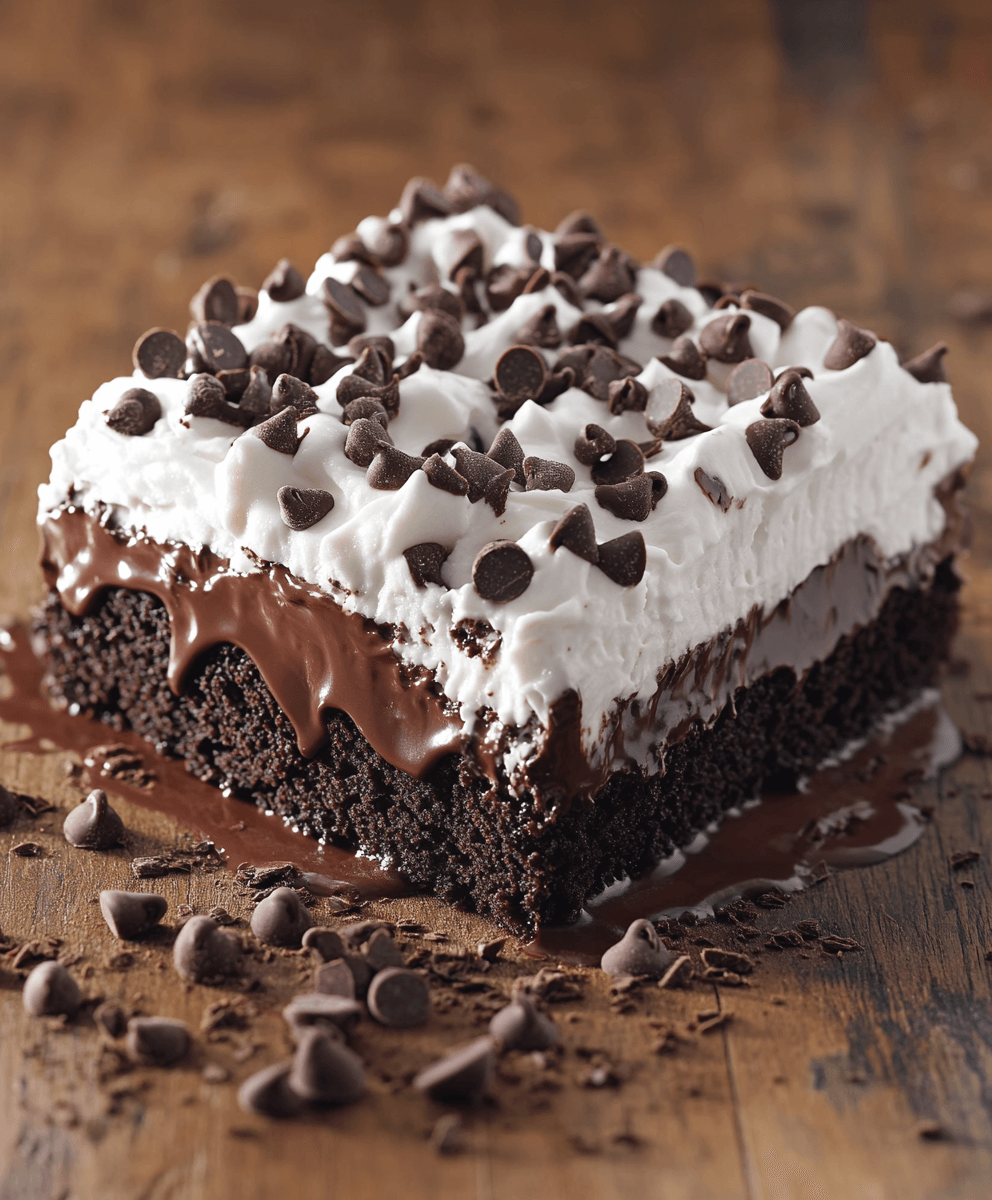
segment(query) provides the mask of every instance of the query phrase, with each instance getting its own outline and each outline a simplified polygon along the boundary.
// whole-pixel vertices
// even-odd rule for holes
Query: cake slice
[[[48,643],[47,685],[56,703],[140,733],[199,777],[276,813],[309,835],[351,846],[401,870],[413,883],[519,926],[574,919],[586,897],[616,879],[641,872],[769,782],[794,781],[931,682],[954,629],[962,521],[957,498],[977,440],[958,420],[939,346],[902,366],[892,346],[821,307],[795,312],[771,295],[698,281],[689,255],[670,247],[645,267],[609,241],[592,216],[574,212],[551,234],[521,224],[515,201],[468,167],[457,167],[444,188],[413,179],[388,218],[369,217],[319,259],[308,280],[283,260],[256,294],[217,277],[196,293],[187,336],[152,329],[135,346],[133,373],[100,386],[57,446],[39,510],[49,597],[38,624]]]

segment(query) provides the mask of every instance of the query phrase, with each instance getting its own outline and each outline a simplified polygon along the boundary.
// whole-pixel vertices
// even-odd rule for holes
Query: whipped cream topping
[[[762,471],[745,438],[746,427],[759,419],[763,396],[730,406],[725,392],[731,367],[709,359],[705,380],[687,382],[695,397],[694,415],[712,430],[665,444],[645,467],[667,477],[668,491],[644,522],[625,521],[597,504],[589,468],[574,458],[574,443],[589,422],[620,439],[651,440],[642,411],[611,415],[605,403],[574,387],[543,406],[527,400],[507,423],[527,455],[565,463],[576,471],[570,492],[510,490],[504,513],[433,487],[421,470],[396,491],[375,491],[344,451],[347,432],[335,391],[354,363],[316,387],[319,412],[298,422],[305,439],[293,457],[218,419],[185,416],[188,382],[134,374],[105,383],[81,405],[77,422],[52,449],[52,478],[39,489],[40,516],[71,503],[95,514],[110,509],[116,527],[160,541],[210,548],[246,574],[274,562],[335,597],[341,606],[397,629],[396,654],[431,671],[470,729],[486,708],[505,726],[546,725],[551,704],[569,688],[581,694],[584,749],[595,763],[599,736],[617,699],[652,695],[662,667],[739,622],[753,607],[769,611],[849,540],[867,533],[887,557],[902,555],[940,536],[946,519],[933,488],[975,454],[976,438],[960,423],[948,384],[917,382],[884,341],[843,371],[825,369],[823,360],[838,331],[830,311],[815,307],[798,312],[785,331],[761,313],[749,312],[752,354],[775,368],[803,365],[813,374],[804,383],[822,417],[784,451],[783,476],[774,482]],[[441,437],[486,450],[500,427],[489,381],[499,358],[529,319],[550,304],[563,331],[583,315],[552,285],[519,298],[479,327],[471,313],[463,322],[465,356],[450,372],[424,366],[400,382],[400,409],[388,428],[395,446],[413,456]],[[485,265],[533,266],[524,231],[485,206],[415,224],[404,262],[381,272],[390,285],[390,302],[367,310],[367,334],[392,337],[398,365],[416,349],[420,311],[404,319],[396,307],[411,288],[446,281],[456,233],[474,232],[482,242]],[[648,266],[635,272],[641,306],[617,351],[643,365],[637,378],[650,393],[675,374],[659,360],[673,345],[650,328],[660,303],[676,298],[694,318],[689,337],[736,309],[713,310],[701,293]],[[289,322],[328,342],[328,314],[320,296],[325,278],[350,283],[360,264],[323,255],[298,299],[279,303],[262,291],[254,319],[233,329],[249,352]],[[640,583],[624,588],[567,548],[551,549],[549,534],[564,512],[587,503],[600,543],[639,529],[648,560]],[[535,569],[528,590],[507,604],[485,600],[472,585],[472,565],[481,547],[496,538],[517,541]],[[106,415],[127,389],[138,386],[156,394],[163,414],[146,436],[128,437],[108,427]],[[291,531],[281,517],[276,493],[285,485],[330,491],[335,507],[309,530]],[[444,585],[415,586],[403,551],[426,541],[450,550],[442,569]],[[491,626],[484,655],[465,645],[465,622]],[[699,468],[733,498],[727,507],[713,502],[696,480]],[[542,265],[554,270],[553,235],[539,232]],[[368,217],[357,233],[371,242],[386,221]],[[586,300],[583,312],[612,312],[617,306]],[[560,351],[543,351],[550,368]]]

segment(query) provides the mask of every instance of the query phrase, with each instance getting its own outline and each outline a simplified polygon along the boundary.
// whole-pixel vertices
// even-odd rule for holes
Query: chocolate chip
[[[697,467],[694,473],[695,481],[710,501],[725,513],[729,510],[733,502],[733,498],[726,486],[721,480],[706,473],[701,467]]]
[[[216,379],[222,385],[226,398],[230,401],[237,403],[249,384],[251,377],[249,368],[240,368],[218,372]]]
[[[716,311],[724,310],[731,307],[740,308],[740,296],[734,292],[726,293],[717,298],[713,304],[713,309]]]
[[[737,365],[730,374],[727,381],[727,395],[730,406],[753,399],[768,392],[771,388],[774,381],[771,368],[764,361],[754,358],[749,358]]]
[[[594,216],[586,210],[575,210],[563,219],[555,229],[555,237],[562,237],[578,233],[594,235],[598,243],[605,241],[605,235],[600,225]]]
[[[271,1065],[251,1075],[240,1087],[238,1093],[238,1102],[243,1111],[276,1119],[292,1118],[302,1112],[305,1102],[289,1085],[288,1078],[293,1065],[291,1059]]]
[[[250,322],[257,313],[258,305],[258,291],[254,288],[240,285],[235,288],[238,304],[237,324],[244,324]]]
[[[565,493],[569,492],[575,481],[575,471],[566,464],[552,460],[547,460],[531,456],[524,460],[525,487],[527,491],[541,490],[546,491],[558,490]]]
[[[489,543],[480,550],[473,564],[473,581],[476,591],[483,599],[504,603],[516,599],[526,591],[533,576],[534,569],[530,559],[524,550],[513,541],[497,540]]]
[[[305,294],[305,280],[301,274],[288,258],[282,258],[263,283],[262,287],[272,300],[282,303],[289,302],[297,299]]]
[[[566,331],[566,338],[572,345],[591,345],[596,344],[614,348],[619,340],[612,322],[605,312],[593,312],[585,314]]]
[[[361,944],[361,951],[371,970],[377,972],[392,967],[405,967],[405,961],[391,934],[390,929],[380,928],[374,931],[368,939]]]
[[[236,369],[247,365],[248,359],[246,350],[236,335],[226,325],[215,322],[202,322],[191,329],[187,343],[199,353],[208,370],[214,373],[223,370]]]
[[[524,458],[522,449],[519,442],[510,429],[504,427],[499,430],[488,451],[487,456],[502,467],[513,471],[515,481],[522,485],[526,485],[526,476],[524,472]]]
[[[551,282],[551,272],[544,268],[539,266],[532,274],[525,285],[521,294],[530,294],[540,292],[549,286]]]
[[[645,975],[656,978],[660,977],[673,959],[673,955],[661,941],[651,922],[646,920],[636,920],[628,928],[622,940],[606,951],[601,960],[600,966],[607,973],[614,976],[631,975]]]
[[[440,544],[427,542],[408,547],[403,553],[409,567],[415,586],[423,588],[429,583],[447,587],[441,575],[441,568],[450,552]]]
[[[621,380],[614,380],[609,385],[609,394],[608,407],[611,414],[618,415],[628,411],[641,412],[645,410],[648,398],[647,388],[635,378],[628,377]]]
[[[371,306],[378,307],[387,303],[390,297],[390,287],[388,281],[377,271],[370,266],[362,264],[358,269],[349,284],[355,292]]]
[[[147,389],[133,388],[125,391],[107,415],[106,420],[108,426],[117,432],[127,436],[141,436],[151,431],[157,421],[162,415],[161,404],[157,397]]]
[[[367,1003],[370,1013],[380,1024],[395,1028],[408,1028],[423,1024],[429,1018],[431,1007],[429,988],[424,978],[415,972],[404,968],[392,967],[379,971],[373,979],[368,990]]]
[[[465,345],[461,329],[457,321],[446,313],[436,310],[428,310],[423,313],[417,327],[417,346],[429,367],[440,370],[450,370],[458,364],[464,355]]]
[[[622,483],[596,486],[595,497],[599,504],[621,520],[644,521],[652,510],[652,480],[646,475],[641,475]]]
[[[722,363],[738,363],[753,356],[749,335],[751,319],[746,313],[736,312],[712,319],[701,330],[699,336],[699,344],[708,357]]]
[[[110,805],[106,793],[96,788],[86,799],[69,813],[63,824],[63,833],[66,841],[74,847],[96,850],[107,849],[123,842],[124,826],[120,817]]]
[[[434,251],[442,277],[454,280],[460,271],[467,270],[470,274],[462,278],[477,278],[483,274],[484,258],[484,245],[477,232],[472,229],[459,229],[449,231],[448,236]]]
[[[400,401],[399,378],[395,374],[387,384],[379,385],[351,373],[343,377],[336,390],[337,401],[344,407],[352,401],[364,396],[371,396],[378,400],[391,418],[398,414]]]
[[[609,399],[609,386],[612,381],[628,376],[641,374],[641,366],[630,359],[604,346],[592,346],[584,349],[589,350],[578,386],[598,400],[607,403]],[[571,364],[564,355],[560,355],[556,366],[560,368]]]
[[[237,293],[231,281],[222,277],[214,277],[203,284],[190,302],[190,312],[197,323],[217,322],[229,326],[236,324],[239,318],[239,303]]]
[[[551,533],[549,541],[553,551],[563,546],[587,562],[596,563],[599,557],[598,547],[596,542],[593,518],[587,505],[580,504],[566,512],[556,524]]]
[[[192,917],[182,927],[173,946],[173,959],[175,968],[180,976],[193,982],[202,983],[234,975],[240,970],[242,955],[241,944],[235,935],[224,931],[210,916],[201,915]]]
[[[380,387],[392,379],[391,361],[383,352],[373,345],[367,345],[361,350],[351,376],[366,380]],[[350,345],[359,339],[353,339]]]
[[[848,368],[871,352],[878,341],[873,334],[855,326],[842,317],[837,320],[837,335],[824,357],[824,367],[833,370],[842,370]]]
[[[688,252],[678,246],[667,246],[657,254],[651,265],[683,287],[694,287],[696,282],[696,269],[695,264]]]
[[[54,961],[46,961],[33,968],[26,980],[22,994],[22,1002],[26,1011],[32,1016],[74,1016],[82,1002],[80,988],[65,967]]]
[[[554,270],[562,272],[576,280],[580,278],[599,256],[599,249],[602,240],[600,236],[586,232],[575,232],[556,237],[554,244]],[[583,294],[580,286],[579,295]]]
[[[438,1101],[477,1101],[490,1092],[495,1074],[496,1044],[492,1038],[487,1036],[475,1040],[438,1060],[420,1072],[413,1080],[413,1086]]]
[[[131,1053],[144,1064],[159,1067],[171,1066],[185,1058],[190,1050],[191,1041],[187,1027],[183,1021],[159,1017],[134,1017],[128,1021],[126,1044]]]
[[[575,385],[576,374],[570,367],[550,372],[540,397],[535,401],[542,406],[547,404],[567,390]]]
[[[247,410],[240,411],[228,404],[223,383],[212,375],[204,373],[194,374],[189,380],[186,403],[184,411],[186,415],[220,420],[230,424],[247,424]]]
[[[491,309],[495,312],[505,311],[521,295],[534,274],[534,269],[530,267],[517,268],[505,263],[492,267],[486,275],[485,284],[486,298]]]
[[[457,472],[468,482],[468,497],[471,503],[475,503],[484,497],[488,486],[497,478],[503,474],[507,468],[488,455],[471,450],[461,445],[456,445],[451,452],[455,460]]]
[[[302,1030],[288,1079],[291,1089],[306,1100],[324,1104],[342,1104],[356,1102],[365,1091],[365,1071],[361,1058],[340,1041],[331,1037],[322,1029],[312,1028]]]
[[[621,586],[635,586],[642,579],[646,564],[646,548],[642,534],[637,530],[599,545],[599,557],[596,565],[612,580]]]
[[[494,380],[500,393],[509,400],[522,402],[528,399],[534,399],[541,394],[546,380],[547,371],[543,356],[535,350],[525,345],[516,345],[509,348],[501,355],[496,364],[494,372]]]
[[[459,323],[464,315],[464,304],[458,295],[440,285],[431,285],[412,292],[407,296],[406,302],[409,312],[434,310],[446,313]]]
[[[573,452],[580,463],[589,466],[600,463],[603,458],[613,454],[616,449],[616,441],[606,430],[595,424],[587,424],[583,433],[575,442]]]
[[[480,205],[487,205],[492,208],[514,227],[520,224],[519,204],[509,193],[493,184],[472,167],[465,164],[457,164],[451,171],[444,189],[444,195],[458,213]]]
[[[591,477],[595,484],[618,484],[642,474],[644,469],[644,456],[638,445],[627,439],[623,439],[616,443],[616,449],[608,459],[595,463],[591,469]]]
[[[135,343],[132,354],[133,365],[149,379],[160,378],[181,378],[186,355],[186,345],[174,331],[163,328],[153,328],[142,334]]]
[[[124,940],[132,940],[157,925],[165,914],[169,905],[163,896],[150,893],[133,893],[121,891],[103,890],[100,894],[100,907],[103,916],[114,937]]]
[[[682,302],[674,298],[669,298],[662,303],[651,322],[651,328],[654,333],[661,337],[673,339],[677,338],[691,328],[694,322],[693,314]]]
[[[401,224],[393,224],[389,223],[383,225],[377,234],[367,243],[368,247],[384,267],[393,267],[399,265],[405,258],[408,252],[409,244],[409,237],[406,228]]]
[[[665,379],[652,390],[646,414],[646,422],[650,431],[664,441],[682,440],[700,433],[710,431],[711,427],[698,420],[692,409],[694,397],[690,389],[679,380]],[[658,415],[659,411],[667,411],[669,415],[660,421]]]
[[[757,421],[748,426],[745,432],[747,442],[755,458],[764,474],[773,480],[778,480],[781,476],[784,449],[793,444],[799,437],[800,428],[794,420],[775,418]]]
[[[412,226],[425,220],[448,216],[454,211],[451,203],[438,187],[431,180],[421,177],[415,177],[410,179],[405,186],[398,205],[403,220],[406,225]]]
[[[349,362],[348,358],[336,355],[330,348],[323,344],[318,344],[315,348],[308,375],[309,383],[313,386],[318,386],[328,380],[339,370]]]
[[[802,377],[798,372],[785,371],[776,380],[760,410],[762,416],[784,418],[791,420],[801,427],[807,427],[819,421],[820,414],[804,385]]]
[[[300,437],[297,432],[298,411],[290,405],[266,420],[256,425],[247,432],[261,440],[265,445],[274,450],[291,456],[295,455],[307,431]]]
[[[543,242],[537,231],[532,228],[528,227],[525,233],[524,244],[524,250],[533,263],[540,263],[543,253]]]
[[[629,336],[632,331],[638,310],[642,302],[641,297],[634,292],[619,298],[613,308],[605,314],[612,328],[615,339],[619,341]]]
[[[560,1042],[560,1035],[554,1022],[539,1011],[528,997],[521,995],[495,1014],[489,1024],[488,1033],[501,1042],[504,1050],[539,1051],[548,1049]]]
[[[249,356],[249,367],[259,367],[265,371],[269,385],[273,383],[275,379],[289,367],[289,353],[285,345],[273,340],[262,343],[253,349]]]
[[[344,451],[346,457],[360,467],[367,468],[372,463],[378,446],[383,443],[389,443],[389,436],[378,420],[366,418],[358,418],[350,424]]]
[[[296,891],[288,887],[278,887],[255,906],[250,923],[252,932],[263,944],[299,949],[305,931],[311,926],[312,922]]]
[[[333,509],[335,501],[333,495],[326,491],[319,489],[302,488],[291,486],[283,486],[276,492],[282,521],[292,530],[301,531],[308,529],[319,522]]]
[[[944,361],[944,357],[948,349],[947,342],[939,342],[914,358],[902,364],[905,370],[920,382],[926,383],[947,382],[947,376]]]
[[[370,969],[357,956],[345,955],[322,964],[314,971],[314,986],[318,993],[355,999],[358,992],[355,969],[350,965],[351,959],[355,959],[357,967],[362,973],[365,988],[371,976]]]
[[[305,1029],[316,1028],[326,1033],[347,1033],[360,1021],[362,1014],[361,1006],[355,999],[325,992],[296,995],[282,1011],[282,1015],[297,1040]]]
[[[424,465],[421,458],[408,455],[394,446],[380,441],[375,448],[375,456],[367,471],[366,483],[375,490],[398,490]]]
[[[426,460],[436,455],[441,458],[448,453],[456,443],[458,439],[449,437],[435,439],[422,449],[421,456]],[[425,463],[424,469],[426,473],[427,463]]]
[[[332,345],[343,345],[356,334],[364,331],[366,327],[366,318],[364,309],[357,293],[349,284],[344,284],[334,278],[328,277],[323,282],[321,296],[331,318],[330,332]]]
[[[465,479],[441,457],[441,453],[436,452],[427,457],[422,468],[432,486],[436,487],[453,495],[461,496],[467,494],[469,485]]]
[[[486,485],[484,499],[496,516],[501,516],[505,511],[510,485],[514,478],[515,472],[511,469],[506,469],[498,475],[493,477]]]
[[[609,303],[619,299],[623,295],[633,292],[636,282],[634,273],[630,270],[628,257],[616,246],[608,245],[601,249],[597,258],[583,274],[579,280],[579,288],[586,297]]]
[[[354,337],[349,341],[347,347],[348,353],[356,359],[360,359],[363,352],[370,347],[375,349],[386,358],[391,366],[396,354],[394,341],[390,337],[383,335],[370,335],[362,334]]]
[[[773,296],[750,289],[745,289],[740,295],[740,304],[742,308],[751,310],[769,318],[777,323],[783,331],[790,325],[795,315],[795,311],[782,301]]]
[[[272,389],[264,368],[257,366],[252,366],[249,370],[249,382],[239,398],[238,409],[256,416],[269,413],[272,396]],[[202,378],[210,379],[209,375]]]
[[[671,370],[682,377],[694,380],[703,380],[706,375],[706,363],[705,358],[691,338],[684,336],[676,339],[667,355],[658,356],[659,360]]]
[[[310,386],[294,376],[283,373],[276,380],[272,388],[270,410],[273,414],[291,406],[297,410],[298,418],[301,419],[315,415],[319,410],[317,405],[318,397],[316,393]]]
[[[126,1033],[128,1017],[123,1007],[118,1003],[111,1001],[104,1001],[96,1007],[93,1012],[94,1023],[111,1037],[116,1039],[121,1037]]]
[[[344,944],[339,934],[333,928],[321,926],[311,926],[304,934],[302,940],[303,947],[314,952],[325,962],[329,962],[339,958],[345,953]]]
[[[335,262],[341,262],[356,261],[374,267],[379,266],[379,259],[355,231],[337,238],[331,249],[331,254]]]
[[[371,419],[379,423],[384,431],[388,428],[388,415],[384,407],[379,400],[372,396],[362,396],[345,405],[342,415],[342,422],[346,425],[350,425],[360,419]]]
[[[283,349],[282,365],[269,379],[274,384],[277,375],[284,372],[302,380],[310,379],[312,365],[318,346],[316,339],[305,330],[291,323],[287,323],[280,328],[274,336],[274,342]]]
[[[551,276],[551,284],[556,288],[566,301],[574,307],[582,309],[584,302],[574,279],[563,271],[554,271]]]

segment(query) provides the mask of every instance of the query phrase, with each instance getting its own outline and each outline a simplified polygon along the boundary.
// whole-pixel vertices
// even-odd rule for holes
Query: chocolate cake
[[[767,785],[791,785],[931,683],[954,630],[962,522],[957,499],[976,440],[959,422],[938,346],[903,365],[890,345],[821,307],[798,311],[755,289],[699,281],[688,253],[669,246],[647,267],[611,243],[591,215],[573,212],[552,234],[522,225],[514,199],[469,168],[456,167],[444,188],[415,178],[387,218],[368,218],[319,259],[308,280],[283,260],[256,293],[213,278],[193,298],[187,336],[155,328],[136,343],[133,374],[101,385],[53,453],[52,479],[39,490],[48,601],[37,623],[47,649],[47,685],[56,704],[138,732],[201,778],[277,814],[307,835],[350,846],[397,868],[415,884],[519,926],[574,919],[591,893],[646,868]]]

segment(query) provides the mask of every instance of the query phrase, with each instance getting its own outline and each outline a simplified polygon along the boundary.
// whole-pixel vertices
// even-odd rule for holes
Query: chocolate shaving
[[[132,361],[135,368],[141,371],[148,379],[163,378],[181,378],[186,357],[186,346],[182,339],[173,331],[163,328],[153,328],[141,335],[136,342],[132,352]]]
[[[450,552],[438,543],[425,542],[412,546],[402,552],[408,564],[413,581],[418,588],[424,588],[428,584],[446,586],[441,575],[441,568]]]
[[[703,326],[699,335],[699,345],[708,357],[723,363],[738,363],[753,356],[749,335],[751,319],[746,313],[737,312],[713,319]]]
[[[302,275],[288,258],[282,258],[263,283],[262,287],[272,300],[282,303],[290,302],[299,298],[305,294],[305,281]]]
[[[706,425],[695,417],[692,407],[694,396],[690,389],[679,380],[666,379],[653,389],[646,414],[646,422],[650,431],[664,441],[682,440],[701,433],[710,431],[712,427]],[[669,410],[669,415],[661,422],[653,415],[660,409]]]
[[[694,325],[694,316],[682,302],[675,298],[669,298],[661,304],[651,322],[651,331],[663,338],[676,339]]]
[[[646,408],[648,397],[648,389],[636,379],[630,376],[624,379],[612,381],[609,385],[609,392],[608,407],[611,414],[618,415],[628,411],[643,412]]]
[[[710,501],[724,512],[728,512],[733,502],[733,498],[726,486],[721,480],[706,473],[701,467],[696,467],[694,474],[695,481]]]
[[[595,463],[591,469],[592,481],[597,484],[618,484],[642,474],[644,470],[644,456],[638,445],[626,438],[617,442],[615,452],[606,460]]]
[[[457,321],[447,314],[437,310],[427,310],[421,316],[417,329],[417,346],[428,366],[440,370],[452,370],[464,356],[465,344],[461,329]]]
[[[740,296],[740,306],[760,314],[776,322],[783,331],[790,325],[795,315],[795,310],[776,297],[751,289],[744,289]]]
[[[837,335],[824,357],[824,367],[831,370],[844,370],[871,353],[877,342],[875,336],[868,331],[858,328],[844,318],[839,318],[837,322]]]
[[[473,583],[478,594],[484,599],[499,603],[509,602],[517,598],[526,591],[533,576],[534,568],[529,557],[523,549],[513,541],[500,540],[489,543],[482,548],[476,558],[472,568]]]
[[[124,392],[116,403],[106,415],[106,422],[109,427],[117,432],[127,436],[142,436],[150,431],[162,414],[161,405],[156,395],[146,389],[132,388]]]
[[[557,348],[561,344],[562,336],[557,321],[557,313],[554,304],[547,304],[540,309],[516,332],[515,341],[519,346],[534,346],[547,349]]]
[[[557,523],[551,533],[549,541],[553,550],[564,547],[586,561],[596,563],[599,557],[599,550],[596,541],[594,523],[590,510],[586,504],[579,504],[564,514]]]
[[[250,429],[248,433],[262,440],[265,445],[274,450],[291,456],[295,455],[308,429],[302,436],[297,434],[297,422],[300,418],[296,409],[290,406]]]
[[[635,586],[642,579],[646,564],[646,549],[643,536],[638,530],[599,545],[599,558],[596,565],[614,582],[623,587]]]
[[[921,383],[928,383],[947,382],[947,377],[944,359],[948,349],[947,342],[938,342],[926,351],[902,364],[904,368],[908,372]]]
[[[610,303],[634,291],[636,280],[626,255],[616,245],[603,246],[597,258],[583,274],[579,280],[580,291],[588,298],[599,300],[603,303]]]
[[[696,282],[696,269],[694,261],[687,251],[677,246],[667,246],[658,253],[651,265],[672,279],[682,287],[694,287]]]
[[[762,416],[783,418],[791,420],[801,427],[807,427],[819,421],[820,414],[804,385],[802,376],[796,371],[785,371],[777,379],[760,409]]]
[[[575,471],[565,463],[533,457],[529,457],[523,461],[526,491],[540,490],[545,491],[557,490],[568,493],[575,482]]]
[[[423,459],[408,455],[394,446],[380,440],[375,449],[375,456],[366,474],[366,481],[373,489],[390,491],[399,489],[423,466]]]
[[[750,424],[745,431],[746,440],[759,466],[766,476],[773,480],[778,480],[781,476],[784,449],[793,444],[799,437],[800,428],[794,420],[774,418],[761,420]]]
[[[239,302],[237,293],[231,281],[222,277],[214,277],[204,283],[191,300],[189,307],[191,315],[196,323],[216,322],[229,326],[236,324],[239,318]]]
[[[685,335],[676,339],[667,355],[658,356],[659,360],[671,370],[682,377],[698,381],[706,378],[706,359],[694,341]]]
[[[283,486],[278,490],[277,498],[283,522],[292,530],[301,531],[308,529],[319,522],[334,508],[334,496],[325,490]]]
[[[774,382],[772,370],[766,363],[759,359],[749,358],[737,365],[733,370],[727,380],[727,396],[730,406],[756,398],[769,392]]]
[[[457,496],[467,495],[469,485],[465,479],[441,457],[441,453],[433,453],[424,461],[423,470],[432,486]]]

